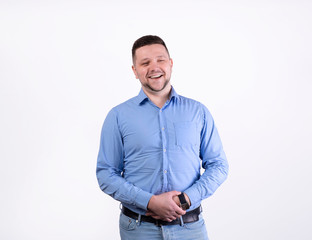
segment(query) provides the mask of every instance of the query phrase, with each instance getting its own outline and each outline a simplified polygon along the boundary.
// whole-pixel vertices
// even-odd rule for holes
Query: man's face
[[[135,53],[134,62],[132,68],[136,78],[140,80],[143,89],[153,94],[163,91],[166,87],[170,87],[169,81],[170,81],[171,74],[173,62],[166,50],[164,46],[160,44],[152,44],[154,45],[149,45],[138,48]]]

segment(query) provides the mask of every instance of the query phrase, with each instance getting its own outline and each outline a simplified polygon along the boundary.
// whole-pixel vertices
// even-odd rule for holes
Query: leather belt
[[[153,223],[158,226],[167,225],[175,225],[179,224],[182,225],[181,220],[182,219],[178,218],[177,219],[170,222],[155,219],[150,216],[141,215],[140,221]],[[199,220],[199,215],[201,212],[201,206],[199,206],[199,207],[186,213],[186,214],[182,216],[183,222],[184,223],[188,223],[195,222]],[[139,214],[138,214],[123,206],[122,207],[122,213],[127,216],[133,219],[138,220],[139,220]]]

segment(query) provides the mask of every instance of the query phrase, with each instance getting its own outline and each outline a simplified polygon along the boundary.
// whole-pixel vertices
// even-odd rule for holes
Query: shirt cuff
[[[196,188],[193,188],[191,187],[184,191],[185,194],[187,194],[190,200],[191,204],[191,206],[197,205],[197,203],[201,201],[200,197]]]
[[[154,195],[150,193],[145,191],[139,191],[137,195],[135,201],[136,206],[145,210],[147,210],[147,208],[150,198]]]

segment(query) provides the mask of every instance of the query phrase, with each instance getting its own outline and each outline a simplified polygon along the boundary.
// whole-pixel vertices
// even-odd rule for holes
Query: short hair
[[[138,48],[148,45],[156,44],[160,44],[164,46],[169,56],[170,56],[169,52],[164,41],[159,37],[154,35],[146,35],[136,40],[133,45],[132,50],[132,59],[134,62],[135,53]]]

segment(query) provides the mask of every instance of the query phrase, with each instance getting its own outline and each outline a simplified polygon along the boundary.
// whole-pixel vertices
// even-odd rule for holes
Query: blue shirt
[[[191,210],[199,206],[202,200],[212,195],[215,191],[226,178],[228,173],[228,165],[221,141],[211,115],[206,107],[197,101],[178,95],[172,87],[170,98],[161,109],[151,102],[141,88],[139,95],[113,108],[108,114],[104,122],[101,134],[100,146],[97,163],[97,178],[101,189],[133,211],[142,214],[146,213],[148,203],[152,195],[174,190],[184,192],[188,195],[191,201]],[[206,170],[200,175],[201,166]]]

